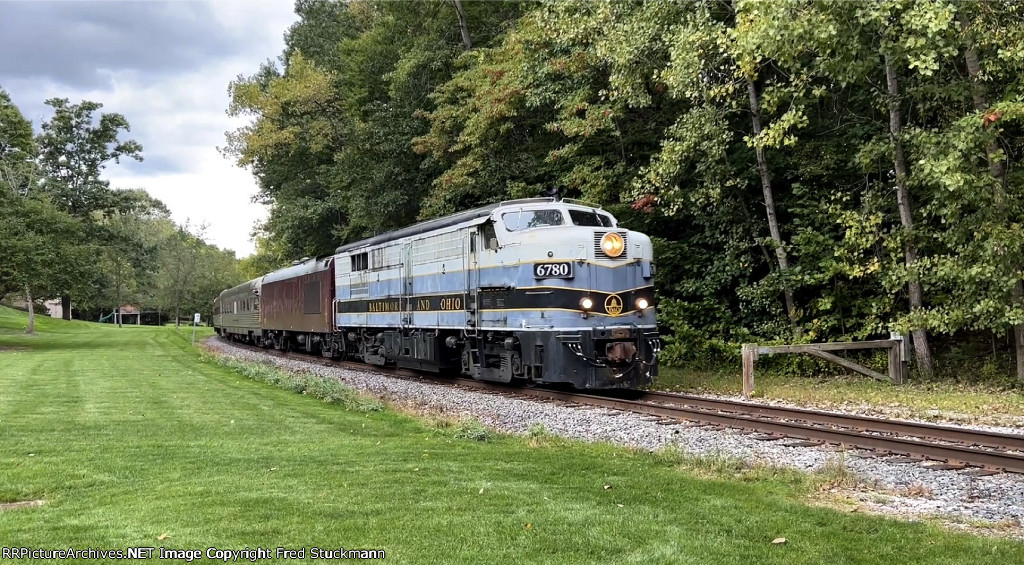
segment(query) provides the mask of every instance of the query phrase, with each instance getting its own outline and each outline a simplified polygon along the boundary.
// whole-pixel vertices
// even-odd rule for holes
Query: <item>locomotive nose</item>
[[[626,362],[633,360],[637,352],[637,348],[635,344],[631,342],[613,342],[606,345],[606,356],[609,361],[613,363]]]

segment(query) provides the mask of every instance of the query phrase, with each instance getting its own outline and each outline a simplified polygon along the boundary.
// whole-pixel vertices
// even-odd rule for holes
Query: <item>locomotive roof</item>
[[[335,252],[340,253],[357,249],[389,242],[406,237],[410,237],[468,222],[488,216],[496,209],[506,206],[518,204],[533,204],[558,203],[582,206],[592,208],[601,208],[598,206],[571,199],[556,200],[552,198],[528,198],[501,202],[439,218],[429,220],[338,247]]]

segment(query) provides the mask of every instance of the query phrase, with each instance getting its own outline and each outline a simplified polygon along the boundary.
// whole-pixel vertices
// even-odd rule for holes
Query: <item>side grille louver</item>
[[[628,258],[629,252],[628,243],[629,245],[628,232],[618,231],[616,232],[622,237],[624,245],[623,253],[617,257],[612,258],[604,252],[601,246],[601,241],[603,237],[608,232],[603,231],[594,233],[594,247],[595,257],[607,259],[620,260]]]

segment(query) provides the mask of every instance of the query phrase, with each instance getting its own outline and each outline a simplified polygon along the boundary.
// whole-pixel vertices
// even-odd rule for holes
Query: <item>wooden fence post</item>
[[[895,341],[897,342],[887,348],[888,358],[888,377],[892,384],[902,384],[902,341]],[[892,334],[891,339],[896,340],[896,334]]]
[[[743,394],[743,398],[748,400],[753,392],[754,388],[754,363],[758,358],[757,344],[744,344],[742,347],[742,365],[743,375],[742,380]]]
[[[896,333],[891,333],[891,339],[898,340],[899,344],[895,349],[897,350],[899,362],[899,381],[895,384],[903,384],[909,376],[909,341],[903,335]]]

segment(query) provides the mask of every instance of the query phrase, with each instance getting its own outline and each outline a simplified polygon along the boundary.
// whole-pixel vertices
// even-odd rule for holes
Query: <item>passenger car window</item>
[[[556,226],[563,225],[564,221],[562,213],[559,210],[553,209],[547,210],[523,210],[515,212],[509,212],[502,215],[502,219],[508,231],[516,231],[540,227]]]

